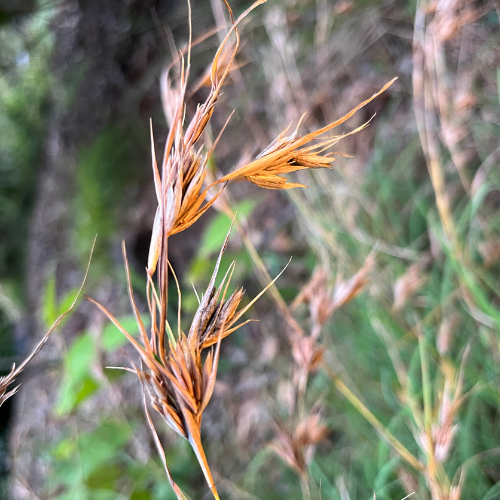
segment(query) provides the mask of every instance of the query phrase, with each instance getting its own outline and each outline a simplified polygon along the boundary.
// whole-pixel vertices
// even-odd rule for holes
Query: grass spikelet
[[[244,307],[238,310],[244,292],[241,288],[232,293],[226,300],[227,291],[235,263],[231,264],[219,286],[215,288],[215,282],[220,266],[221,259],[229,238],[228,232],[207,289],[201,300],[187,335],[181,330],[180,321],[181,311],[179,294],[178,327],[176,336],[166,321],[166,332],[161,333],[157,319],[166,308],[167,294],[158,294],[150,280],[148,286],[148,296],[154,295],[154,300],[149,302],[152,322],[151,337],[147,334],[144,324],[136,305],[131,285],[130,271],[124,243],[123,250],[130,299],[141,335],[141,340],[137,341],[104,306],[89,298],[128,339],[139,354],[144,368],[133,367],[148,395],[153,408],[160,414],[168,426],[181,436],[188,440],[194,451],[210,488],[215,498],[219,498],[201,441],[201,424],[203,413],[211,398],[216,379],[221,340],[251,320],[235,325],[242,316],[281,274],[276,277],[260,294]],[[202,363],[202,351],[209,350]],[[162,253],[160,261],[167,257]],[[164,339],[168,335],[168,342]]]
[[[261,187],[269,189],[288,189],[306,186],[296,183],[291,183],[282,175],[300,170],[312,168],[328,168],[335,159],[334,153],[327,151],[346,136],[354,134],[365,128],[369,122],[364,124],[347,134],[323,138],[313,142],[327,132],[343,123],[391,86],[397,78],[394,78],[379,91],[354,108],[341,118],[320,129],[303,136],[298,136],[299,123],[295,131],[291,135],[287,136],[290,125],[263,151],[250,163],[221,178],[218,182],[227,182],[239,178],[245,178],[249,181]]]

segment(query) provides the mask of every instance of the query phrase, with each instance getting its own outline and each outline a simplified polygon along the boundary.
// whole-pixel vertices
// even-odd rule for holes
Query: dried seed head
[[[287,178],[282,175],[309,168],[328,168],[335,159],[334,153],[327,151],[347,135],[356,133],[366,127],[368,122],[347,134],[320,138],[324,134],[343,123],[360,109],[387,89],[396,80],[394,79],[389,82],[378,92],[352,110],[340,119],[320,129],[299,138],[298,133],[299,122],[296,129],[291,135],[287,135],[290,125],[263,151],[259,154],[255,160],[223,177],[219,182],[225,182],[239,178],[244,178],[261,187],[269,189],[288,189],[296,187],[306,187],[301,184],[288,182]]]
[[[397,311],[401,310],[406,304],[411,296],[412,296],[423,287],[427,280],[427,278],[423,274],[428,262],[428,256],[425,256],[414,264],[412,264],[404,274],[397,279],[394,285],[394,300],[393,309]]]
[[[363,265],[356,274],[346,281],[338,277],[334,288],[328,286],[328,271],[323,267],[317,267],[311,280],[301,291],[295,300],[293,306],[294,307],[303,302],[308,302],[313,325],[322,325],[326,323],[334,311],[348,303],[361,293],[367,283],[368,274],[375,264],[374,254],[370,254],[366,259]],[[315,336],[320,333],[316,330]]]
[[[17,392],[20,386],[19,385],[9,391],[7,391],[8,388],[14,381],[18,372],[16,370],[15,364],[14,364],[11,371],[8,375],[0,377],[0,406],[2,406],[5,401],[12,396]]]
[[[304,286],[294,301],[292,307],[294,308],[303,302],[308,302],[312,324],[323,325],[329,319],[331,306],[331,298],[333,291],[328,285],[328,273],[325,267],[319,265],[315,270],[310,281]]]
[[[223,84],[228,74],[239,46],[239,35],[237,26],[247,14],[266,0],[258,0],[235,21],[229,11],[233,24],[220,45],[214,57],[210,72],[211,90],[206,100],[198,106],[188,125],[184,129],[185,104],[189,66],[185,69],[183,55],[178,60],[178,72],[179,76],[176,86],[169,76],[170,66],[164,73],[162,80],[162,97],[165,112],[170,129],[166,142],[162,166],[158,168],[154,146],[153,136],[151,130],[152,162],[158,205],[154,226],[158,228],[152,239],[148,263],[148,272],[151,276],[155,272],[162,248],[166,248],[166,240],[169,236],[185,230],[200,218],[217,199],[217,194],[207,201],[210,186],[204,189],[207,163],[218,141],[206,153],[202,153],[203,149],[198,143],[211,118]],[[233,32],[237,40],[233,47],[228,46],[228,40]],[[190,50],[189,46],[188,53],[188,65]]]
[[[215,486],[201,442],[201,424],[203,412],[207,405],[212,395],[216,379],[220,342],[214,350],[209,351],[203,365],[201,358],[201,348],[192,345],[183,333],[174,345],[170,344],[170,350],[164,365],[154,358],[144,359],[144,353],[142,357],[150,370],[146,371],[135,368],[137,374],[149,394],[152,405],[160,414],[169,427],[189,441],[195,452],[208,484],[214,494],[218,498]]]
[[[150,270],[148,270],[148,303],[151,317],[151,336],[147,334],[144,324],[136,306],[131,285],[130,271],[124,243],[123,248],[129,295],[140,332],[140,342],[130,335],[109,311],[105,307],[89,298],[122,332],[139,353],[143,367],[139,368],[134,365],[134,369],[148,394],[152,405],[175,432],[188,439],[195,452],[208,484],[217,499],[217,494],[202,445],[200,428],[203,413],[212,395],[215,385],[221,340],[247,322],[236,324],[242,316],[279,276],[268,285],[261,293],[242,309],[237,310],[243,295],[243,289],[238,289],[226,299],[227,292],[234,266],[234,261],[230,266],[219,287],[214,287],[222,257],[229,238],[228,232],[216,264],[214,271],[206,291],[202,298],[187,335],[181,329],[181,296],[179,286],[175,275],[179,296],[178,329],[176,338],[167,322],[164,322],[170,340],[167,344],[161,332],[162,312],[166,307],[168,298],[165,292],[158,295],[152,282]],[[204,362],[202,364],[202,351],[211,346]],[[152,294],[155,300],[149,299]]]
[[[338,280],[335,286],[331,308],[334,310],[341,307],[349,302],[359,295],[365,287],[367,283],[367,276],[374,266],[375,262],[375,258],[372,252],[366,259],[364,264],[355,275],[351,277],[348,281]]]
[[[235,261],[231,264],[218,288],[214,287],[221,260],[229,238],[229,231],[221,250],[210,281],[206,291],[202,298],[190,328],[188,337],[191,342],[203,349],[215,344],[220,339],[224,338],[252,320],[248,320],[235,326],[243,315],[265,292],[277,279],[281,273],[244,308],[237,310],[244,294],[243,288],[236,289],[226,301],[227,291],[235,265]]]
[[[308,374],[313,372],[318,369],[322,362],[325,349],[323,346],[319,345],[314,337],[310,336],[304,336],[302,337],[294,337],[292,340],[292,354],[296,365],[299,369],[299,372],[303,371]]]
[[[300,475],[305,474],[307,465],[312,461],[314,454],[316,445],[327,436],[328,430],[326,426],[322,424],[320,414],[316,411],[308,416],[298,424],[292,432],[282,423],[277,423],[276,437],[270,446],[286,464]]]

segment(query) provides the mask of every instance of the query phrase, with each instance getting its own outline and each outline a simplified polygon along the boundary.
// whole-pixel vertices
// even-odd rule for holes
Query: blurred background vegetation
[[[500,499],[500,169],[500,6],[497,1],[435,0],[268,0],[242,25],[242,48],[213,120],[215,137],[233,108],[237,111],[216,150],[212,168],[227,172],[242,159],[255,156],[290,123],[296,123],[304,112],[303,130],[313,130],[340,117],[396,75],[400,79],[341,129],[347,133],[375,115],[368,128],[340,142],[339,151],[354,157],[337,159],[332,170],[296,173],[295,178],[310,188],[288,192],[262,191],[244,184],[231,186],[233,208],[271,276],[276,276],[292,255],[294,259],[278,283],[282,298],[290,305],[321,266],[333,291],[363,267],[371,251],[376,258],[360,294],[337,310],[323,327],[321,339],[325,362],[309,379],[304,405],[316,409],[328,431],[308,450],[307,469],[311,497],[332,499],[401,499],[414,491],[413,499]],[[0,0],[0,369],[6,374],[70,303],[81,280],[94,235],[99,234],[86,291],[102,302],[133,330],[119,241],[127,240],[140,307],[145,308],[145,273],[156,198],[150,172],[149,121],[152,117],[159,152],[167,133],[158,80],[173,52],[172,39],[181,47],[187,42],[187,6],[183,0]],[[84,301],[23,375],[21,392],[1,408],[0,493],[7,499],[175,499],[165,477],[141,408],[141,389],[133,376],[107,367],[127,365],[125,338]],[[280,429],[296,426],[291,397],[295,364],[278,304],[268,295],[257,304],[250,317],[259,318],[228,339],[222,349],[218,382],[203,422],[203,440],[222,498],[300,499],[306,493],[293,467],[278,454]],[[198,305],[190,284],[205,288],[230,220],[215,210],[189,230],[171,239],[170,257],[183,285],[186,322]],[[157,420],[173,476],[190,498],[202,498],[207,490],[191,449]],[[234,285],[244,285],[250,297],[261,291],[258,267],[234,230],[222,267],[237,259]],[[221,0],[192,1],[194,36],[229,25]],[[218,31],[193,49],[192,79],[195,84],[210,63],[223,31]],[[189,96],[188,114],[207,96],[203,85]],[[307,330],[312,323],[305,305],[297,305],[294,315]],[[245,0],[230,2],[237,15],[251,3]]]

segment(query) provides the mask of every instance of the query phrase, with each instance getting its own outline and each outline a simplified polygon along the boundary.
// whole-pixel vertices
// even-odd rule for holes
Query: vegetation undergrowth
[[[49,485],[56,498],[188,498],[204,490],[189,445],[214,497],[296,498],[374,498],[402,498],[408,495],[435,500],[494,499],[499,492],[498,431],[498,200],[498,73],[492,69],[499,23],[482,6],[438,2],[434,10],[421,1],[401,17],[416,16],[411,48],[412,68],[388,91],[390,83],[338,121],[321,72],[329,61],[341,56],[353,33],[348,11],[317,1],[314,34],[302,32],[301,45],[286,43],[301,37],[293,32],[292,5],[274,5],[265,11],[263,26],[269,36],[270,47],[260,46],[269,101],[267,121],[282,131],[280,107],[299,129],[287,128],[254,158],[244,152],[232,170],[223,172],[224,154],[215,156],[231,129],[229,119],[219,127],[213,108],[223,108],[221,88],[230,78],[239,91],[245,66],[235,59],[245,16],[262,2],[257,2],[235,21],[228,5],[226,19],[212,2],[221,35],[219,49],[195,90],[209,86],[205,100],[190,91],[190,57],[199,40],[190,41],[174,58],[162,77],[162,96],[169,129],[163,158],[158,162],[151,128],[151,154],[157,206],[146,276],[141,278],[129,265],[123,244],[127,283],[134,316],[114,316],[103,299],[91,300],[114,323],[80,335],[66,351],[57,415],[60,419],[74,415],[94,398],[104,398],[113,410],[102,418],[67,427],[64,438],[48,453],[56,471]],[[288,190],[310,250],[280,277],[289,287],[277,287],[288,245],[277,257],[253,239],[252,214],[259,210],[254,201],[235,202],[231,192],[244,179],[263,189]],[[208,226],[191,270],[195,291],[188,294],[170,262],[171,237],[195,224],[211,207],[219,213]],[[138,407],[131,419],[120,385],[130,383],[130,374],[105,369],[105,358],[122,367],[123,357],[115,350],[131,343],[129,370],[138,376],[147,421],[172,490],[166,489],[160,467],[152,457]],[[269,300],[259,325],[241,318],[256,299],[248,301],[239,285],[252,267]],[[344,160],[333,172],[326,169],[335,158],[328,150],[342,139],[361,158]],[[362,132],[371,134],[368,149],[358,138],[372,116],[374,105],[385,98],[378,121]],[[332,136],[330,130],[352,116],[351,133]],[[170,441],[163,431],[164,423],[185,440]],[[327,75],[333,82],[344,76],[342,68]],[[249,61],[254,56],[250,43],[241,49]],[[314,112],[303,116],[310,95]],[[221,248],[215,267],[209,258]],[[208,404],[212,398],[219,403],[213,412]],[[265,382],[258,381],[258,370],[265,371]],[[203,413],[212,421],[201,428]],[[387,12],[401,14],[390,2]],[[283,175],[296,171],[293,183]],[[52,321],[61,312],[53,306]],[[384,38],[388,51],[397,49]],[[235,384],[230,374],[240,373]],[[245,116],[250,128],[256,124]]]

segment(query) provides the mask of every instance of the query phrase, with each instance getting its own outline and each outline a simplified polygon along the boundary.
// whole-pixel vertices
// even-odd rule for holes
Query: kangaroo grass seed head
[[[217,493],[201,441],[201,424],[203,412],[211,398],[215,384],[220,346],[220,340],[217,344],[215,351],[211,348],[202,364],[201,348],[192,344],[182,332],[175,345],[170,344],[170,349],[164,366],[151,358],[149,365],[152,369],[145,371],[136,369],[137,374],[147,389],[153,408],[158,411],[170,428],[189,441],[196,455],[209,486],[217,499]]]
[[[375,257],[374,253],[370,253],[363,264],[363,265],[350,279],[345,281],[341,278],[337,279],[334,289],[331,307],[332,311],[343,306],[358,296],[365,288],[368,282],[368,275],[375,265]]]
[[[207,461],[201,441],[201,424],[203,413],[212,395],[216,379],[221,340],[251,320],[238,323],[243,315],[267,289],[274,283],[281,273],[247,305],[238,310],[244,293],[242,288],[238,289],[226,298],[231,277],[235,266],[234,261],[229,267],[218,288],[214,287],[224,251],[227,245],[230,233],[228,232],[218,258],[206,292],[201,299],[187,335],[181,329],[182,296],[175,272],[171,269],[178,288],[179,300],[176,336],[165,317],[165,325],[168,342],[162,337],[161,328],[162,310],[166,309],[167,295],[163,293],[158,294],[148,271],[148,292],[151,321],[151,335],[147,334],[143,321],[138,311],[132,291],[130,272],[124,243],[123,250],[130,299],[141,335],[140,342],[131,336],[112,314],[102,305],[89,298],[124,334],[135,348],[140,356],[141,364],[140,369],[133,363],[133,369],[143,384],[153,408],[159,413],[170,428],[190,442],[214,496],[218,498],[214,482]],[[159,258],[160,263],[166,256],[162,253]]]
[[[215,283],[224,250],[229,237],[228,232],[210,281],[186,334],[181,327],[182,298],[179,284],[168,258],[168,237],[189,228],[215,203],[230,181],[246,179],[260,187],[271,189],[286,189],[303,186],[289,181],[284,174],[310,168],[329,168],[336,156],[330,149],[348,134],[327,137],[325,133],[341,124],[391,85],[394,80],[385,85],[380,91],[335,122],[303,136],[298,136],[298,126],[294,133],[288,135],[289,126],[255,159],[217,180],[208,174],[207,164],[231,116],[227,120],[216,140],[207,148],[203,142],[207,126],[211,119],[223,85],[232,67],[240,42],[238,25],[250,12],[266,0],[257,0],[235,20],[228,4],[225,0],[232,24],[215,53],[209,74],[203,77],[201,85],[211,85],[208,97],[201,103],[186,124],[186,101],[192,44],[191,37],[191,14],[189,43],[163,74],[161,84],[163,105],[169,128],[162,161],[158,165],[151,124],[151,151],[153,176],[158,205],[155,216],[148,259],[146,294],[151,323],[150,332],[146,330],[134,298],[125,246],[123,250],[129,296],[140,334],[139,340],[135,339],[104,306],[90,299],[124,334],[140,356],[140,366],[132,366],[143,386],[145,397],[173,430],[191,443],[214,497],[218,496],[201,442],[200,429],[203,413],[212,395],[216,379],[221,340],[249,321],[240,321],[243,315],[268,288],[272,286],[281,273],[244,307],[240,307],[244,293],[241,287],[228,296],[228,288],[236,263],[231,263],[218,288]],[[292,434],[283,433],[281,451],[303,474],[309,451],[326,434],[326,428],[319,423],[319,416],[316,412],[302,422]],[[305,375],[316,368],[322,360],[323,350],[311,339],[295,345],[294,356]],[[173,274],[178,292],[177,328],[172,328],[167,318],[169,269]],[[166,464],[165,456],[146,406],[145,411],[169,479],[179,499],[184,496],[175,484]],[[351,287],[343,294],[349,297],[355,296],[359,287]],[[349,133],[356,133],[365,127],[367,123]],[[233,34],[236,41],[228,42]]]
[[[388,88],[397,79],[395,78],[389,82],[378,92],[354,108],[340,119],[320,129],[303,136],[298,136],[298,129],[300,125],[300,120],[296,129],[291,135],[287,136],[290,125],[266,148],[257,156],[255,160],[223,177],[219,182],[225,182],[239,178],[245,178],[249,181],[261,187],[269,189],[287,189],[306,186],[296,183],[291,183],[282,175],[300,170],[311,168],[328,168],[335,159],[335,153],[327,151],[346,136],[354,134],[364,129],[370,122],[364,124],[347,134],[328,137],[319,137],[338,126],[354,115],[358,110],[365,106]]]
[[[301,290],[293,302],[292,307],[294,310],[301,303],[307,302],[309,306],[309,311],[313,324],[323,325],[328,319],[330,315],[332,290],[328,285],[329,277],[326,268],[322,266],[318,266],[314,271],[311,279]]]
[[[326,268],[322,266],[317,266],[311,279],[302,289],[295,299],[291,307],[295,308],[300,304],[305,302],[308,303],[311,318],[313,325],[324,325],[328,320],[335,310],[343,306],[352,300],[360,294],[366,286],[368,282],[368,275],[374,266],[375,262],[374,254],[370,253],[366,259],[362,267],[348,280],[344,280],[340,277],[338,277],[333,287],[328,284],[329,278]]]
[[[292,354],[296,365],[300,372],[304,372],[308,374],[318,369],[322,363],[325,350],[325,348],[318,343],[316,338],[312,336],[307,336],[297,337],[299,336],[292,338]]]

